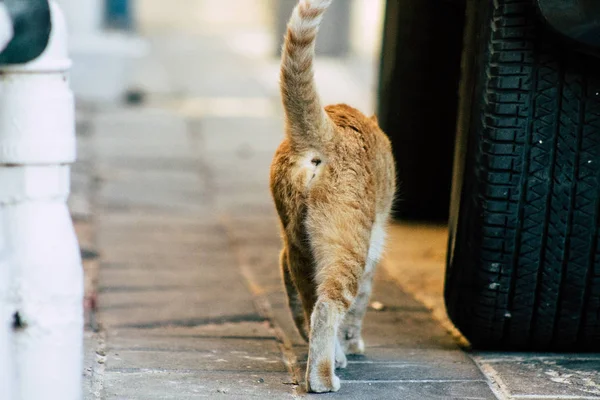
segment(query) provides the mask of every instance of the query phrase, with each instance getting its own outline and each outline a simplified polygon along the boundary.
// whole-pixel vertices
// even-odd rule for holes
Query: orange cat
[[[334,367],[344,368],[347,363],[345,353],[364,353],[364,345],[361,335],[362,321],[368,304],[374,271],[382,253],[386,227],[395,192],[395,168],[389,140],[379,127],[375,117],[367,117],[352,107],[342,104],[322,108],[315,86],[313,68],[315,39],[323,14],[333,0],[301,0],[294,10],[288,26],[282,58],[280,86],[286,118],[286,137],[277,150],[271,168],[271,190],[280,219],[284,246],[279,258],[290,307],[297,327],[305,339],[309,340],[309,356],[306,376],[307,390],[315,392],[338,391],[341,382],[334,372]]]

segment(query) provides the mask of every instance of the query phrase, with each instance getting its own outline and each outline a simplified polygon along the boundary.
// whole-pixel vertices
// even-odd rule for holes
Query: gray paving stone
[[[412,348],[406,349],[393,347],[389,348],[378,348],[368,347],[364,356],[348,356],[348,365],[346,369],[337,370],[340,379],[354,381],[388,381],[401,380],[405,381],[432,380],[468,380],[479,381],[486,379],[475,363],[460,350],[450,350],[416,349]],[[307,347],[301,345],[295,347],[299,362],[302,370],[306,369]]]
[[[504,393],[510,398],[539,398],[600,399],[600,355],[575,354],[571,355],[547,355],[525,354],[514,356],[508,356],[500,354],[484,354],[477,354],[476,359],[484,372],[492,377]]]
[[[281,373],[255,373],[242,371],[238,372],[220,372],[214,373],[203,371],[184,372],[170,371],[139,371],[126,373],[114,371],[106,373],[105,394],[107,400],[141,399],[146,400],[165,400],[169,399],[178,400],[213,399],[246,399],[250,398],[265,399],[286,399],[293,398],[291,386],[287,382],[287,377]]]
[[[242,320],[261,320],[257,315],[251,298],[245,287],[239,282],[232,282],[227,289],[228,294],[225,301],[215,301],[214,285],[192,289],[165,287],[161,291],[156,288],[151,288],[147,290],[135,291],[128,287],[118,291],[100,293],[99,298],[100,309],[99,317],[105,327],[147,327],[173,325],[193,326],[213,321]]]
[[[116,330],[108,340],[106,369],[120,371],[124,373],[145,369],[160,371],[168,370],[233,371],[285,372],[278,345],[272,330],[266,323],[242,323],[237,324],[207,325],[188,328],[176,327],[159,328],[140,330]]]
[[[224,244],[215,244],[207,248],[190,249],[190,246],[180,246],[174,245],[168,248],[160,243],[145,242],[138,242],[129,249],[125,246],[114,247],[103,252],[103,261],[107,264],[117,263],[122,265],[127,264],[131,266],[143,264],[148,265],[148,268],[158,265],[163,265],[167,268],[178,268],[182,269],[192,266],[200,265],[204,263],[212,264],[222,260],[230,260],[232,255],[227,253],[228,247]],[[103,237],[99,234],[100,247],[106,242]]]
[[[197,171],[171,169],[166,171],[150,170],[124,169],[112,168],[104,173],[110,176],[110,180],[105,180],[105,186],[108,184],[121,186],[126,195],[131,196],[138,192],[145,193],[144,186],[157,191],[174,191],[180,193],[188,194],[191,196],[198,193],[202,194],[204,190]],[[193,197],[190,201],[194,201]]]
[[[197,157],[189,158],[159,158],[137,154],[135,155],[121,156],[109,154],[103,154],[103,165],[105,170],[112,171],[141,171],[150,172],[154,171],[163,172],[173,171],[182,172],[198,172],[202,167],[202,163]]]
[[[161,69],[166,72],[168,85],[171,92],[180,95],[194,95],[218,97],[248,97],[266,94],[263,86],[255,79],[254,72],[255,64],[245,58],[226,50],[228,46],[223,38],[214,35],[204,36],[195,36],[191,41],[188,35],[169,33],[151,38],[152,51]],[[140,62],[141,68],[144,64]]]
[[[175,326],[145,329],[141,331],[137,329],[119,329],[112,331],[110,337],[112,346],[131,348],[140,345],[139,336],[143,333],[143,337],[145,345],[151,341],[156,341],[156,345],[162,348],[172,346],[179,349],[186,344],[185,340],[190,339],[196,343],[196,339],[209,338],[218,338],[233,339],[248,338],[268,340],[275,340],[274,331],[266,320],[265,322],[242,322],[230,323],[210,324],[188,327],[179,327]]]
[[[266,298],[271,306],[274,321],[291,343],[293,346],[305,346],[306,344],[296,329],[288,307],[286,297],[281,282],[278,282],[275,287],[268,287],[269,291],[265,295]]]
[[[206,206],[208,195],[196,177],[192,177],[191,181],[180,185],[172,180],[164,179],[162,184],[151,183],[146,179],[133,180],[120,182],[114,181],[105,183],[99,191],[98,200],[99,205],[108,208],[116,208],[127,209],[133,207],[145,209],[151,209],[155,212],[171,210],[181,212],[193,212],[197,210],[202,211]]]
[[[176,219],[167,218],[162,221],[141,221],[136,218],[119,218],[114,216],[99,222],[103,229],[102,235],[105,246],[125,248],[132,246],[134,248],[138,245],[177,246],[188,247],[199,252],[203,252],[219,246],[225,243],[228,244],[228,237],[224,232],[221,226],[213,221],[207,221],[203,224],[191,221],[185,224]]]
[[[194,267],[190,266],[184,269],[178,268],[168,268],[168,265],[163,265],[163,268],[154,268],[150,271],[142,267],[135,269],[130,268],[122,269],[104,269],[102,272],[102,279],[100,288],[100,292],[114,292],[123,288],[128,288],[132,291],[141,291],[159,287],[176,288],[183,290],[188,290],[192,289],[205,291],[217,285],[221,285],[224,279],[232,279],[239,280],[236,270],[221,270],[222,266],[227,264],[235,266],[235,262],[231,260],[225,260],[220,264],[198,264]],[[237,289],[237,284],[232,286]]]
[[[212,290],[214,286],[222,284],[224,280],[233,280],[229,286],[232,290],[240,290],[245,287],[240,280],[235,270],[220,271],[221,266],[214,266],[198,265],[195,269],[189,268],[183,270],[164,268],[160,270],[155,269],[150,272],[141,269],[109,269],[102,271],[99,292],[109,295],[118,293],[164,291],[174,290],[187,291],[200,291],[204,293]],[[234,261],[230,260],[223,264],[234,266]]]
[[[355,400],[369,400],[374,399],[401,400],[497,400],[490,390],[486,382],[476,381],[460,381],[454,382],[450,381],[434,382],[428,381],[392,382],[380,383],[358,381],[342,382],[342,386],[339,392],[327,394],[311,395],[306,396],[307,399],[319,398],[328,399],[339,398]]]
[[[108,350],[106,364],[107,370],[126,372],[141,370],[219,371],[282,372],[286,372],[279,349],[274,341],[243,339],[220,339],[195,339],[196,345],[192,345],[192,341],[188,340],[189,346],[180,350],[176,350],[171,347],[163,350],[154,350],[150,348],[142,348],[138,350],[130,350],[122,349]],[[140,337],[140,342],[144,344],[144,339]]]
[[[188,135],[187,126],[182,118],[159,110],[137,109],[109,111],[97,115],[93,120],[94,138],[94,146],[99,167],[104,167],[104,156],[115,157],[152,157],[160,159],[183,159],[195,157],[193,138]]]
[[[234,209],[239,214],[263,214],[273,208],[272,204],[266,203],[264,200],[269,198],[266,190],[258,192],[253,190],[245,190],[237,193],[237,197],[234,193],[228,193],[224,194],[216,193],[214,202],[216,208],[219,213],[227,213]]]
[[[453,350],[457,348],[456,344],[450,336],[432,320],[431,316],[428,312],[419,310],[408,306],[403,309],[399,307],[396,311],[368,312],[363,327],[363,332],[367,345],[373,347],[425,348]]]
[[[265,243],[277,245],[281,245],[280,234],[280,223],[276,216],[275,212],[274,205],[272,211],[265,215],[254,215],[236,216],[231,219],[232,224],[235,224],[235,230],[232,230],[231,233],[238,243],[244,245],[248,244],[252,247],[256,247]]]
[[[240,159],[235,161],[249,160],[254,161],[253,169],[260,169],[261,164],[266,163],[270,164],[274,153],[284,136],[283,122],[281,118],[212,118],[203,118],[199,130],[202,137],[202,147],[206,155],[213,155],[220,152],[237,154]],[[265,153],[270,156],[265,157],[261,160],[250,158],[254,153]],[[220,166],[226,167],[229,163],[221,161]]]
[[[214,218],[206,219],[203,223],[196,218],[183,218],[158,214],[149,215],[145,221],[143,216],[118,214],[112,214],[98,222],[99,227],[98,242],[100,247],[104,249],[102,253],[104,264],[113,265],[109,268],[116,270],[123,269],[160,269],[169,270],[194,269],[204,266],[208,268],[219,266],[221,271],[226,270],[238,271],[230,251],[229,239],[219,225],[214,223]]]
[[[336,371],[341,380],[360,381],[369,381],[418,380],[482,380],[485,379],[475,364],[471,362],[460,362],[446,361],[448,355],[443,355],[440,360],[435,360],[427,359],[423,360],[413,359],[412,361],[406,360],[400,355],[394,361],[382,362],[373,360],[368,356],[363,359],[350,358],[347,368],[342,370]],[[302,363],[302,368],[305,369],[305,363]]]
[[[185,234],[194,233],[210,232],[218,227],[218,218],[213,218],[207,219],[200,215],[188,214],[184,215],[157,213],[149,214],[135,209],[124,213],[114,212],[106,213],[100,222],[102,224],[107,223],[107,225],[102,225],[104,230],[107,227],[119,227],[119,229],[134,228],[136,227],[150,229],[171,229]]]
[[[188,265],[197,265],[202,256],[219,260],[222,260],[225,256],[217,258],[218,254],[214,254],[220,251],[227,251],[228,247],[223,243],[216,243],[206,250],[201,249],[202,243],[200,239],[198,245],[188,244],[174,244],[170,247],[168,243],[163,243],[156,241],[150,241],[140,240],[135,242],[128,248],[119,244],[106,251],[106,261],[112,258],[122,258],[121,262],[125,262],[133,257],[138,257],[137,261],[145,263],[155,264],[156,259],[153,257],[163,257],[167,261],[166,265],[179,264],[183,260],[189,260]],[[112,240],[105,239],[102,234],[99,240],[104,246]],[[173,262],[170,261],[173,256]]]
[[[97,361],[96,351],[97,347],[97,339],[95,334],[91,332],[84,332],[84,355],[83,366],[83,390],[85,399],[92,398],[94,391],[93,382],[94,384],[94,374]]]
[[[411,363],[415,362],[432,363],[442,363],[447,366],[450,365],[470,365],[476,367],[474,361],[463,351],[458,348],[450,349],[419,348],[413,347],[409,348],[395,347],[376,347],[368,346],[365,355],[361,356],[351,356],[351,360],[356,362],[369,361],[386,363],[387,362],[406,362]],[[482,375],[478,374],[479,378]]]
[[[217,271],[224,265],[232,265],[234,262],[231,254],[224,254],[214,251],[208,251],[203,253],[187,252],[178,252],[177,249],[164,253],[154,252],[149,252],[140,247],[137,251],[116,250],[112,250],[103,254],[103,262],[102,270],[105,271],[115,270],[120,271],[132,270],[133,272],[141,270],[149,273],[159,270],[166,270],[177,271],[182,274],[187,270],[194,270],[199,269]]]
[[[219,265],[214,263],[223,262],[226,267],[234,267],[234,255],[229,253],[230,249],[229,244],[216,240],[212,243],[199,239],[197,244],[191,243],[173,243],[169,241],[162,242],[157,240],[134,238],[132,245],[128,247],[100,235],[99,241],[102,247],[112,243],[112,247],[103,253],[105,263],[117,262],[122,265],[129,264],[128,269],[134,266],[147,265],[150,270],[154,266],[163,266],[164,270],[175,269],[186,269],[192,267],[196,269],[203,265],[209,267]]]

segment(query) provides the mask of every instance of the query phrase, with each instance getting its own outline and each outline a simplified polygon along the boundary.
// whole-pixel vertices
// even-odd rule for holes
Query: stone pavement
[[[147,35],[153,51],[136,69],[137,82],[150,96],[141,107],[81,105],[78,111],[79,159],[73,170],[73,195],[70,201],[84,255],[89,326],[86,332],[85,399],[151,399],[336,397],[346,399],[600,399],[600,381],[596,380],[599,357],[545,356],[465,353],[433,317],[431,312],[393,282],[402,280],[392,262],[380,269],[373,298],[385,307],[369,310],[365,327],[367,356],[350,358],[348,369],[339,372],[343,386],[338,394],[306,395],[301,387],[306,357],[306,347],[295,330],[285,303],[277,264],[279,245],[277,222],[268,191],[268,167],[283,131],[277,88],[277,60],[255,56],[241,32],[180,31],[173,27]],[[320,59],[317,64],[317,76],[325,102],[346,101],[368,112],[373,112],[373,81],[369,64],[361,61]]]
[[[150,37],[153,55],[140,66],[140,77],[152,76],[149,101],[141,107],[99,107],[80,110],[82,163],[93,165],[91,198],[87,200],[95,232],[89,245],[100,254],[97,284],[97,312],[90,312],[100,329],[86,331],[86,399],[288,398],[303,395],[301,383],[307,350],[293,327],[282,290],[277,262],[280,243],[277,223],[268,190],[268,167],[282,134],[275,61],[266,63],[235,52],[224,36],[163,35]],[[347,369],[339,372],[344,384],[339,394],[323,395],[354,399],[495,399],[484,376],[423,307],[391,282],[382,269],[373,298],[386,306],[382,311],[370,310],[366,324],[367,357],[353,357]],[[324,60],[322,74],[360,81],[363,71]],[[369,101],[364,89],[353,94],[356,100]],[[325,92],[334,96],[334,78]],[[95,299],[93,278],[88,297]]]

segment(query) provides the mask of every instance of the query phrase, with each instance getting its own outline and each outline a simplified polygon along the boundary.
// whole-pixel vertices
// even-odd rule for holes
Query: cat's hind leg
[[[305,313],[302,302],[297,289],[291,277],[290,266],[287,248],[283,248],[280,254],[280,263],[283,280],[287,295],[288,303],[294,322],[301,337],[307,342],[309,341]]]
[[[358,215],[354,218],[340,219],[341,225],[337,227],[331,225],[331,213],[325,213],[319,221],[311,220],[308,225],[315,228],[309,232],[316,264],[317,298],[311,317],[311,325],[308,362],[306,379],[308,390],[314,392],[327,392],[340,390],[340,381],[334,371],[336,364],[336,351],[339,355],[341,348],[338,342],[338,334],[340,326],[357,295],[367,256],[370,229],[369,220]],[[338,360],[338,366],[345,364],[345,360]],[[348,219],[352,222],[346,225]]]
[[[340,331],[339,336],[344,350],[346,354],[364,354],[365,346],[362,336],[362,328],[363,320],[367,310],[372,290],[374,274],[382,256],[384,248],[386,232],[387,215],[378,215],[371,231],[368,254],[363,275],[356,298],[345,318]]]
[[[364,354],[365,346],[362,336],[362,323],[367,310],[371,293],[373,276],[373,272],[367,272],[363,277],[358,293],[354,302],[345,317],[338,336],[343,350],[347,354],[351,354],[355,355]]]

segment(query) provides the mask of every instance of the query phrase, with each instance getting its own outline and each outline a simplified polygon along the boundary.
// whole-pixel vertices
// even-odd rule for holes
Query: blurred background
[[[224,60],[210,58],[210,49],[203,45],[223,47],[221,53],[230,52],[253,62],[255,73],[252,80],[265,87],[267,97],[276,95],[278,76],[278,57],[286,23],[296,2],[292,0],[229,0],[226,7],[219,0],[178,0],[176,7],[157,0],[59,0],[67,15],[71,33],[72,56],[75,62],[72,74],[72,85],[79,99],[86,102],[117,102],[123,99],[127,90],[133,89],[142,91],[153,100],[161,100],[186,97],[222,97],[226,94],[248,97],[247,87],[242,86],[234,90],[226,86],[227,77],[233,82],[228,86],[235,86],[236,76]],[[322,92],[327,101],[360,101],[359,105],[368,108],[365,112],[373,111],[382,32],[382,22],[384,2],[380,0],[351,0],[334,3],[324,23],[317,47],[324,68],[316,68],[323,82]],[[356,93],[356,88],[369,89],[367,98]],[[210,74],[212,65],[223,66],[219,74]],[[214,92],[200,93],[198,89],[211,86]]]

